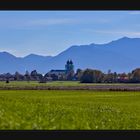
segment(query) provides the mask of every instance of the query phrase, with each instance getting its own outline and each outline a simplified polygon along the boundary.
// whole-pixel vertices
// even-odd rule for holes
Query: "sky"
[[[19,57],[23,57],[28,55],[32,53],[45,56],[54,56],[69,48],[70,46],[77,45],[85,45],[93,43],[100,44],[107,43],[113,40],[116,40],[125,36],[132,38],[140,38],[140,11],[0,11],[0,52],[6,51],[14,55]]]

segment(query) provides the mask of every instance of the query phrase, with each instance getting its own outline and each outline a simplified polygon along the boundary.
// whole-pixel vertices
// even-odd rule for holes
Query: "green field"
[[[81,83],[78,81],[55,81],[44,83],[40,83],[36,81],[29,81],[31,82],[23,81],[10,81],[10,83],[6,83],[5,81],[0,81],[0,87],[28,87],[43,86],[80,86],[93,85],[91,86],[102,85],[104,86],[109,85],[121,85],[119,86],[124,85],[135,86],[137,86],[135,85],[140,86],[140,83],[130,84],[126,83],[128,84],[122,83]]]
[[[0,90],[0,129],[3,130],[8,129],[21,130],[25,129],[28,130],[32,130],[36,129],[40,130],[91,130],[120,129],[118,130],[127,129],[134,129],[132,130],[140,129],[140,92],[115,92],[111,91],[107,92],[92,91],[70,90],[72,91],[50,90]]]
[[[99,85],[97,84],[84,84],[86,83],[83,84],[78,81],[55,81],[44,83],[40,83],[36,81],[29,81],[31,82],[23,81],[9,81],[11,82],[7,84],[5,81],[1,81],[0,83],[0,87],[24,87],[22,86],[26,87],[41,86],[77,86],[92,85]]]

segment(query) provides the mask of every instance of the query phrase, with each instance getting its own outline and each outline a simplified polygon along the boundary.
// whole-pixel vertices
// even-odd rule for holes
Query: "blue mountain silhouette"
[[[134,69],[138,67],[140,67],[140,38],[132,38],[124,37],[117,40],[115,40],[105,44],[94,44],[94,43],[87,45],[76,45],[72,46],[59,54],[53,57],[51,56],[44,56],[33,54],[31,54],[25,57],[16,57],[13,55],[7,52],[0,52],[0,73],[8,73],[6,72],[14,73],[17,71],[21,73],[25,73],[25,70],[31,71],[35,69],[39,72],[44,74],[48,72],[49,70],[54,69],[64,69],[65,64],[68,59],[72,59],[74,63],[75,69],[79,68],[84,69],[89,68],[102,70],[103,72],[107,72],[110,68],[112,71],[121,72],[130,72]]]

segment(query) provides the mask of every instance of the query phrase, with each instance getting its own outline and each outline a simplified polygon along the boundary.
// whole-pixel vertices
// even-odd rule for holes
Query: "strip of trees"
[[[74,81],[79,81],[82,83],[140,83],[140,68],[138,68],[129,73],[121,73],[111,72],[111,70],[108,71],[108,73],[103,73],[102,71],[93,69],[84,69],[86,70],[77,69],[76,73],[72,73],[65,75],[59,75],[51,74],[51,75],[47,73],[44,75],[43,75],[39,73],[35,70],[33,70],[30,74],[27,70],[25,73],[26,74],[20,74],[19,72],[15,72],[15,74],[5,73],[7,74],[0,74],[0,81],[6,81],[8,84],[10,80],[11,81],[26,81],[28,82],[33,81],[37,81],[41,83],[43,83],[49,81],[57,81],[55,80],[61,81],[59,80],[71,81],[76,80]]]
[[[138,68],[134,70],[130,73],[121,73],[111,72],[111,70],[109,70],[107,74],[103,73],[102,71],[98,70],[87,69],[82,71],[83,70],[77,70],[77,77],[80,81],[82,83],[140,83],[140,68]]]

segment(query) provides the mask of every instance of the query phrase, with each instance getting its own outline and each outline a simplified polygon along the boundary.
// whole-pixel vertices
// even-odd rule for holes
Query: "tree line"
[[[15,74],[6,73],[4,74],[0,74],[0,81],[8,81],[6,82],[13,81],[37,81],[41,83],[43,83],[49,81],[54,81],[58,80],[67,81],[79,81],[82,83],[140,83],[140,68],[137,68],[131,72],[127,73],[120,73],[112,72],[109,69],[107,73],[103,73],[102,71],[94,69],[87,69],[83,70],[81,69],[77,69],[76,73],[72,72],[70,72],[67,74],[59,74],[61,75],[47,73],[44,75],[43,75],[35,70],[31,71],[31,73],[30,74],[27,70],[25,73],[26,74],[20,74],[19,72],[15,72]]]
[[[111,72],[111,70],[109,70],[107,74],[106,74],[99,70],[95,70],[91,69],[82,70],[78,69],[77,71],[77,75],[78,81],[79,79],[81,83],[140,83],[140,68],[136,68],[136,69],[129,73],[121,73]]]

